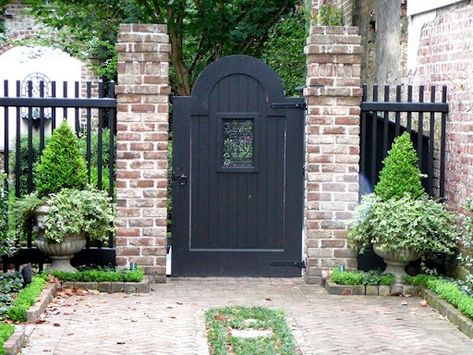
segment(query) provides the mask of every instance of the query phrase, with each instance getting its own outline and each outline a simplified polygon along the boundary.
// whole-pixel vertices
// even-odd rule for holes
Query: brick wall
[[[473,198],[473,57],[471,48],[473,47],[473,28],[472,24],[473,12],[473,4],[469,2],[462,2],[457,5],[450,6],[436,11],[435,19],[424,24],[420,36],[420,44],[417,54],[417,64],[408,81],[414,84],[437,85],[447,85],[450,110],[447,126],[447,148],[446,185],[447,201],[453,208],[461,208],[467,200]]]
[[[354,2],[353,0],[312,0],[312,11],[316,13],[318,9],[322,4],[327,3],[331,3],[339,7],[342,11],[344,16],[345,24],[345,25],[350,26],[352,25],[352,18]]]
[[[358,201],[359,121],[361,91],[360,76],[361,50],[360,40],[357,27],[312,27],[306,48],[308,70],[305,94],[308,104],[308,111],[306,133],[306,181],[305,226],[306,281],[310,283],[319,283],[322,270],[341,264],[352,269],[356,268],[356,253],[348,248],[346,240],[347,228]]]
[[[117,46],[118,55],[117,120],[117,235],[116,239],[117,251],[117,264],[123,267],[134,261],[142,266],[147,274],[153,274],[156,281],[165,281],[166,243],[167,154],[168,134],[168,97],[170,93],[168,69],[170,47],[165,25],[121,25]]]

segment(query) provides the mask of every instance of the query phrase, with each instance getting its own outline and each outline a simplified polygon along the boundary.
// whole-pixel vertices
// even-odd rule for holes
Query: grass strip
[[[13,324],[0,323],[0,355],[6,354],[5,353],[4,348],[4,344],[10,337],[14,332],[15,328]]]
[[[263,354],[270,354],[293,355],[297,354],[295,342],[290,329],[287,324],[284,312],[280,310],[273,310],[263,307],[247,307],[235,306],[216,309],[211,309],[206,312],[206,323],[208,331],[208,339],[212,354],[217,355],[231,354],[240,355]],[[230,329],[257,329],[272,330],[272,335],[253,338],[240,338],[232,336]]]
[[[11,320],[23,322],[27,320],[26,313],[29,308],[35,303],[38,297],[45,286],[46,282],[43,278],[39,277],[34,277],[31,283],[19,292],[19,293],[8,310],[7,315]]]
[[[415,276],[407,276],[403,278],[404,282],[410,285],[417,286],[421,286],[427,288],[436,293],[439,297],[455,307],[463,314],[473,320],[473,298],[459,289],[457,285],[447,280],[439,278],[435,276],[422,274]]]
[[[111,270],[97,270],[91,269],[74,272],[70,272],[54,271],[50,273],[61,281],[76,282],[142,282],[144,275],[143,268],[139,268],[136,270],[131,271],[129,270],[123,270],[119,271]]]

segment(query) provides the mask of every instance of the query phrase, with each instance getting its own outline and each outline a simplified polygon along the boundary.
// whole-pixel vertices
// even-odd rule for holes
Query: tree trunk
[[[180,96],[189,96],[191,92],[189,77],[188,71],[184,63],[182,55],[182,48],[179,44],[178,36],[174,28],[170,28],[171,56],[172,64],[175,70],[177,82],[176,89],[176,94]]]

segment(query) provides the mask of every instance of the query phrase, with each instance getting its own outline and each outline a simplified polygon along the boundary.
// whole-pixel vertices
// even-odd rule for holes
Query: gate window
[[[243,120],[239,119],[234,120],[232,119],[225,119],[223,122],[223,166],[228,167],[232,166],[245,167],[249,167],[253,166],[253,151],[254,137],[253,120],[247,119]]]

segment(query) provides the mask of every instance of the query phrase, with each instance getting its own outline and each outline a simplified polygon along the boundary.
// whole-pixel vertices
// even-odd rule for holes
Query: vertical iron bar
[[[40,139],[39,154],[41,154],[44,148],[45,144],[45,131],[44,123],[45,125],[44,118],[44,107],[40,107],[40,118],[39,116],[40,124]],[[40,81],[40,97],[44,98],[44,81]]]
[[[395,137],[398,137],[400,134],[400,112],[396,112],[395,115]],[[401,102],[401,85],[397,85],[396,88],[396,102]]]
[[[9,107],[4,106],[4,111],[4,171],[8,178],[9,170]],[[9,84],[8,80],[4,80],[4,96],[7,97],[9,96],[9,92],[8,88]],[[8,192],[7,179],[5,179],[5,183],[4,185],[6,195]]]
[[[412,128],[412,112],[409,111],[407,114],[407,122],[406,126],[407,130],[409,133],[410,135]],[[407,102],[412,102],[413,90],[412,85],[409,85],[408,88]]]
[[[441,121],[441,135],[440,140],[441,144],[440,151],[440,169],[439,194],[441,199],[444,200],[445,198],[445,171],[446,149],[446,128],[447,114],[442,112]],[[442,103],[447,103],[447,87],[443,85],[442,90]]]
[[[79,136],[80,132],[80,127],[79,112],[79,108],[75,108],[75,131],[77,136]],[[75,98],[79,98],[79,82],[76,81],[74,84],[75,94]]]
[[[91,134],[92,130],[91,115],[91,108],[87,108],[86,111],[86,157],[87,165],[88,181],[90,184],[91,178]],[[86,92],[87,98],[91,98],[91,82],[89,81],[86,85]]]
[[[376,184],[377,176],[377,121],[378,119],[376,111],[373,111],[372,134],[371,158],[371,181],[373,189]],[[373,85],[373,102],[378,102],[378,85]]]
[[[20,197],[20,182],[21,172],[20,168],[21,158],[20,154],[21,146],[21,108],[17,106],[16,111],[16,135],[15,140],[16,138],[15,157],[15,193],[16,197]],[[21,97],[21,90],[20,81],[16,81],[16,97]]]
[[[361,176],[365,178],[366,172],[366,125],[367,127],[366,111],[361,111],[361,132],[360,163],[360,168]],[[362,90],[362,102],[363,102],[367,101],[368,91],[367,85],[363,85]]]
[[[28,125],[28,174],[27,179],[28,193],[31,193],[33,190],[33,137],[33,127],[32,123],[33,119],[32,107],[28,107],[28,120],[27,118]],[[28,97],[32,97],[32,81],[28,81]]]
[[[66,81],[64,81],[63,84],[63,97],[66,98],[68,97],[68,86]],[[65,119],[66,121],[68,117],[68,112],[67,107],[63,107],[63,116],[61,122]]]
[[[9,140],[9,131],[10,133],[9,120],[10,120],[9,113],[10,107],[4,106],[5,113],[4,116],[5,121],[4,127],[5,131],[4,136],[5,139],[3,147],[3,167],[5,171],[5,178],[3,182],[3,198],[8,202],[8,191],[9,193],[8,184],[8,174],[10,173],[9,160],[10,155]],[[3,96],[8,97],[8,80],[3,81]],[[6,272],[7,268],[6,255],[2,258],[3,260],[3,271]],[[8,226],[10,223],[10,215],[9,210],[7,210],[6,221]],[[10,204],[7,202],[7,208],[10,209]]]
[[[388,111],[384,111],[383,130],[383,159],[387,156],[388,144],[388,137],[389,117],[389,113]],[[389,102],[390,87],[387,85],[385,85],[384,90],[384,100],[385,102]]]
[[[114,185],[114,177],[115,155],[114,142],[115,126],[116,112],[115,108],[110,108],[108,112],[108,118],[109,140],[109,186],[109,196],[113,199]],[[109,98],[115,98],[115,84],[112,80],[109,86],[109,90],[108,94]],[[108,247],[113,249],[114,245],[113,234],[109,233]]]
[[[419,168],[422,172],[423,155],[422,153],[423,131],[423,112],[419,112],[418,114],[417,147],[417,154],[419,159],[418,162]],[[424,102],[424,87],[422,84],[419,88],[419,102]]]
[[[102,190],[102,174],[103,162],[102,158],[103,146],[103,142],[102,140],[104,112],[103,108],[99,108],[98,113],[98,141],[97,152],[98,156],[97,177],[97,186],[99,190]],[[104,97],[104,83],[100,81],[99,86],[99,97],[102,98]]]
[[[434,164],[434,157],[435,135],[435,113],[431,111],[430,115],[429,130],[429,140],[428,163],[428,184],[429,194],[433,197],[433,186]],[[436,90],[435,86],[431,86],[431,102],[435,104],[435,96]]]
[[[56,127],[56,107],[54,107],[52,108],[51,129],[51,133],[53,132]],[[51,96],[54,98],[56,98],[56,83],[54,80],[51,84]]]
[[[29,107],[28,110],[28,178],[27,176],[28,193],[31,193],[33,189],[33,126],[33,122],[32,107]],[[32,249],[32,226],[30,225],[28,230],[27,237],[27,247]],[[28,81],[28,97],[32,97],[32,81]]]

